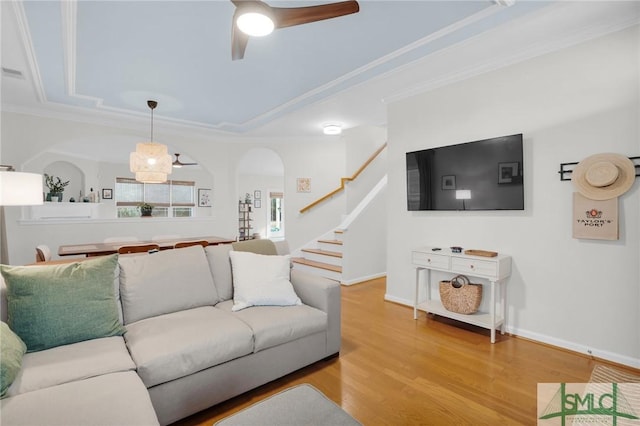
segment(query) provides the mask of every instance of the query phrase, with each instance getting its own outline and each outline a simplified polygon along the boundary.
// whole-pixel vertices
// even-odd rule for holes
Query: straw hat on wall
[[[632,161],[623,155],[611,153],[603,153],[590,156],[581,161],[574,169],[572,173],[572,181],[577,191],[587,198],[594,200],[608,200],[619,196],[623,194],[631,188],[635,180],[635,167]]]

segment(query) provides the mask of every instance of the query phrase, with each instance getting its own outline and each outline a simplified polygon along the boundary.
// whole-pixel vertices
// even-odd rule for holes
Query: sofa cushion
[[[14,381],[20,370],[22,365],[22,360],[27,348],[25,344],[9,327],[6,323],[0,321],[0,397],[4,397],[7,390]]]
[[[23,367],[12,385],[8,390],[7,394],[11,396],[20,394],[79,380],[110,373],[132,370],[136,367],[125,345],[123,337],[119,336],[95,339],[26,354],[23,359]]]
[[[177,250],[167,250],[148,255],[124,256],[120,257],[120,292],[123,309],[125,325],[150,317],[192,308],[209,305],[215,305],[219,300],[207,259],[202,246],[193,246]]]
[[[158,420],[146,388],[134,371],[108,374],[38,390],[3,399],[0,403],[0,423],[18,426],[22,425],[29,426],[37,425],[58,426],[114,425],[112,426],[131,425],[143,426],[159,424]]]
[[[229,256],[229,251],[233,250],[231,244],[218,244],[220,245],[206,246],[205,251],[209,264],[210,268],[220,301],[229,300],[233,297],[233,289],[231,267]]]
[[[258,254],[267,255],[278,255],[277,249],[275,245],[271,240],[265,239],[254,239],[252,240],[248,240],[236,242],[232,243],[233,249],[235,251],[250,252]]]
[[[251,306],[266,305],[286,306],[291,305],[298,305],[302,303],[296,294],[289,279],[290,273],[290,256],[264,255],[246,252],[230,251],[229,255],[231,260],[233,277],[233,289],[234,311],[244,309]]]
[[[22,338],[30,352],[91,339],[117,335],[121,335],[125,331],[119,320],[114,284],[114,274],[118,256],[112,255],[67,264],[35,266],[11,266],[1,265],[0,270],[6,282],[8,305],[8,325]]]
[[[247,325],[233,316],[214,307],[206,306],[145,319],[128,325],[125,338],[132,357],[136,364],[138,373],[147,387],[170,381],[251,353],[253,349],[253,332]]]
[[[256,306],[236,312],[232,312],[233,301],[226,301],[216,305],[216,309],[228,312],[248,325],[254,333],[254,353],[262,350],[292,341],[308,335],[326,331],[328,322],[327,314],[320,310],[306,305],[290,306]]]

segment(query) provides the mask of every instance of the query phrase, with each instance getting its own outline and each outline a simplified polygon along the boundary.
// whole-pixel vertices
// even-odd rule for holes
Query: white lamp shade
[[[136,180],[145,183],[161,183],[167,181],[167,175],[172,172],[172,159],[168,152],[166,145],[150,142],[138,143],[136,146],[136,151],[130,154],[130,171],[136,174]]]
[[[458,199],[466,200],[467,199],[471,199],[471,191],[469,190],[456,190],[455,194],[455,198]]]
[[[42,175],[33,173],[29,173],[10,171],[0,171],[0,205],[5,206],[15,206],[38,205],[43,204],[43,184]]]

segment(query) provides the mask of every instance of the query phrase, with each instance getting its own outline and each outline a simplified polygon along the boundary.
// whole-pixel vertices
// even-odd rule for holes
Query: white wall
[[[571,236],[572,183],[559,181],[559,163],[578,161],[594,153],[615,152],[630,156],[640,155],[640,89],[639,85],[640,35],[638,26],[621,32],[393,103],[389,107],[389,169],[388,268],[387,299],[413,304],[415,274],[410,259],[411,249],[422,245],[451,246],[493,250],[513,256],[513,274],[507,285],[507,329],[516,334],[635,366],[640,368],[640,185],[638,181],[620,200],[620,241],[575,240]],[[406,208],[405,152],[515,133],[524,133],[525,211],[501,212],[408,212]]]
[[[266,139],[257,141],[186,129],[168,129],[157,121],[154,132],[155,140],[162,143],[171,142],[172,147],[197,161],[205,172],[212,176],[213,206],[205,216],[194,219],[167,219],[109,220],[86,221],[76,224],[47,222],[42,224],[20,223],[21,207],[6,207],[5,212],[10,264],[23,264],[33,262],[35,245],[48,243],[55,254],[59,245],[102,241],[104,237],[118,235],[135,235],[142,239],[161,234],[180,234],[185,236],[212,235],[234,238],[237,234],[237,164],[247,151],[257,147],[273,149],[282,158],[285,170],[284,188],[287,199],[285,206],[287,237],[292,248],[301,246],[306,242],[336,225],[344,212],[344,199],[339,199],[306,215],[298,214],[299,209],[335,187],[344,172],[345,155],[343,141],[333,138],[321,137],[304,140],[288,140]],[[139,129],[128,127],[117,128],[104,125],[40,117],[24,114],[2,112],[0,156],[2,163],[15,165],[18,170],[41,173],[48,160],[42,162],[40,156],[46,152],[56,152],[57,148],[73,143],[100,144],[129,144],[133,148],[136,142],[148,138],[146,124]],[[95,180],[86,179],[85,185],[101,188],[109,184],[99,178],[100,170],[111,166],[94,158],[86,159],[81,168]],[[312,193],[296,193],[295,177],[312,177]],[[116,167],[127,168],[125,163]]]

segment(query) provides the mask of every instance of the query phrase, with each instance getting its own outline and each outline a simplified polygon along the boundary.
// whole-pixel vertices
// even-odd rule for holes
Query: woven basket
[[[482,298],[482,284],[471,284],[468,278],[463,275],[457,275],[449,281],[440,281],[439,289],[441,302],[446,310],[453,312],[463,314],[472,314],[478,311]]]

